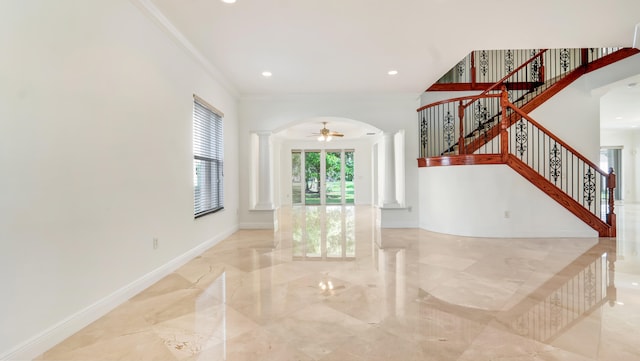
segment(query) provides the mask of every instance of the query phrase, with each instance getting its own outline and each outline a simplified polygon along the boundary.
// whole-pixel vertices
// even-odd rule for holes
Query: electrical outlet
[[[155,237],[153,239],[153,248],[154,250],[158,249],[158,239],[159,238]]]

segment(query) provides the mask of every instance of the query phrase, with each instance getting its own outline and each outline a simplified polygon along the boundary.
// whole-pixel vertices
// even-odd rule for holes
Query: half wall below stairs
[[[420,228],[431,231],[464,236],[487,237],[598,237],[598,233],[506,165],[471,165],[465,166],[428,167],[419,168],[419,189]]]

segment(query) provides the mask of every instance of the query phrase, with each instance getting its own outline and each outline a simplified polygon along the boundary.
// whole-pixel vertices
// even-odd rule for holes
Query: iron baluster
[[[480,53],[479,65],[480,69],[481,75],[486,77],[488,71],[489,65],[488,55],[486,50],[482,50]]]
[[[516,150],[519,154],[521,158],[522,158],[527,149],[527,139],[528,137],[527,132],[526,125],[523,119],[521,118],[516,125]]]
[[[421,125],[421,136],[420,141],[421,139],[422,153],[422,157],[426,157],[427,155],[428,135],[428,124],[426,118],[423,113],[423,115]]]
[[[560,149],[558,149],[558,145],[554,141],[554,145],[550,153],[550,161],[549,159],[550,173],[551,177],[553,177],[555,183],[557,183],[557,180],[561,175],[562,159]]]
[[[566,72],[569,68],[571,59],[571,55],[569,49],[565,48],[562,48],[560,52],[560,67],[562,68],[563,72]]]
[[[596,189],[595,176],[590,166],[587,172],[584,177],[584,181],[583,188],[585,200],[590,208],[591,204],[594,200]]]
[[[452,144],[455,136],[455,132],[454,117],[455,116],[451,115],[450,111],[447,111],[447,113],[444,118],[443,128],[444,132],[444,139],[447,144],[447,150],[450,150]]]
[[[513,70],[514,66],[514,55],[512,50],[506,50],[505,55],[504,64],[505,62],[505,73],[509,73]]]

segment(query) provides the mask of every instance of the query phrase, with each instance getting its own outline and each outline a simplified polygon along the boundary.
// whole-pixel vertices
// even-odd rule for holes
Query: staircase
[[[615,177],[613,169],[605,172],[531,118],[528,114],[584,74],[638,53],[638,49],[618,48],[601,49],[553,49],[489,52],[485,51],[473,52],[456,66],[442,79],[427,90],[482,90],[479,94],[440,101],[418,108],[420,129],[420,151],[419,166],[463,165],[468,164],[505,164],[509,166],[598,232],[601,237],[612,237],[616,235],[613,196]],[[517,67],[514,59],[524,59]],[[502,72],[490,69],[505,67]],[[480,59],[478,67],[475,59]]]

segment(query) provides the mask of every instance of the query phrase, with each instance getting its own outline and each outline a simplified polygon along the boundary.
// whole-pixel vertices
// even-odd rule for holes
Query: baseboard
[[[380,211],[380,224],[381,228],[417,228],[419,224],[418,220],[407,220],[411,214],[413,207],[409,206],[409,207],[379,207]]]
[[[238,227],[234,227],[199,245],[150,272],[91,305],[73,314],[28,340],[22,343],[0,356],[1,361],[14,361],[31,360],[43,353],[98,319],[140,292],[157,282],[219,242],[237,231]]]

